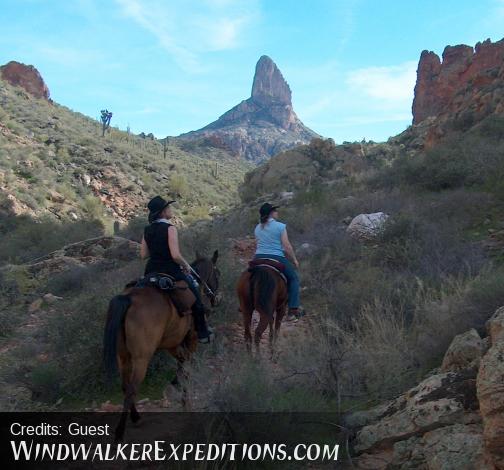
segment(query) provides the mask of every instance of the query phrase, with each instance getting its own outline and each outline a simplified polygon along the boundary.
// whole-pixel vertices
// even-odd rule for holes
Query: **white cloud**
[[[388,102],[412,102],[413,94],[416,77],[417,61],[409,61],[398,65],[391,66],[371,67],[354,70],[348,74],[347,81],[347,85],[355,90],[360,90],[360,92],[372,98],[382,100]]]
[[[123,14],[156,38],[162,48],[170,54],[180,67],[189,72],[196,72],[201,70],[198,59],[200,54],[210,51],[217,51],[231,49],[240,45],[240,41],[246,30],[258,17],[258,5],[257,0],[208,0],[202,1],[192,0],[164,2],[157,0],[115,0],[120,7]]]

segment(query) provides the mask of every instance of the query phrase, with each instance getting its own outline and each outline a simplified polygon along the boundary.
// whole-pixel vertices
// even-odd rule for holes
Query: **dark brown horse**
[[[207,307],[214,307],[218,305],[220,301],[219,287],[220,271],[216,265],[219,255],[218,250],[215,250],[211,259],[212,263],[208,263],[208,259],[197,252],[196,253],[196,260],[190,265],[198,274],[200,280],[198,280],[203,302]]]
[[[105,328],[104,341],[104,357],[106,369],[109,376],[119,368],[124,398],[122,415],[115,432],[116,440],[123,440],[128,414],[130,411],[132,421],[136,422],[141,418],[135,406],[136,396],[146,373],[150,361],[156,351],[162,349],[168,351],[178,362],[177,374],[172,382],[174,386],[179,386],[179,378],[183,372],[183,364],[196,349],[197,339],[192,315],[180,317],[168,295],[153,287],[127,287],[123,293],[115,297],[110,301]],[[212,260],[200,258],[194,266],[204,284],[212,283],[214,278],[218,278],[215,264],[218,255],[216,251]],[[182,390],[182,402],[186,404],[186,392]]]
[[[251,332],[251,323],[254,310],[259,313],[260,319],[254,334],[254,343],[258,349],[263,334],[267,327],[270,326],[270,347],[273,349],[287,305],[287,287],[285,282],[278,272],[268,267],[255,267],[250,271],[248,270],[242,273],[239,279],[237,287],[237,292],[244,324],[244,337],[248,351],[251,350],[252,337]]]

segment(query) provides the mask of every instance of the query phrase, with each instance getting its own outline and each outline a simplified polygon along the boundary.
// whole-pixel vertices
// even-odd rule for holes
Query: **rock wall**
[[[413,116],[413,124],[417,124],[430,117],[447,118],[463,118],[462,113],[471,114],[467,119],[479,120],[492,113],[504,114],[504,39],[494,43],[489,40],[476,44],[475,48],[465,45],[447,46],[442,55],[442,60],[433,52],[423,51],[418,65],[414,99],[412,108]]]

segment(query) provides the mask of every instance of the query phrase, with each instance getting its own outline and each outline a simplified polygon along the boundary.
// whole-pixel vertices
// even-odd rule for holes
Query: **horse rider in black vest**
[[[200,343],[209,343],[213,336],[213,332],[207,325],[205,315],[205,308],[202,302],[199,290],[191,274],[191,266],[183,257],[179,250],[178,233],[176,227],[171,224],[170,220],[173,216],[171,205],[174,201],[166,201],[161,196],[156,196],[148,202],[149,215],[148,219],[149,225],[145,227],[141,245],[141,259],[148,259],[145,269],[145,275],[156,273],[162,273],[170,275],[176,280],[185,280],[196,298],[196,302],[192,308],[195,326]]]

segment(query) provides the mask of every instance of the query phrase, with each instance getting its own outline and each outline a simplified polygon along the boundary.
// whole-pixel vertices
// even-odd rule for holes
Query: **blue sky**
[[[123,129],[129,124],[133,132],[152,132],[157,136],[175,135],[204,126],[250,95],[255,62],[265,53],[276,62],[292,89],[294,108],[300,118],[312,129],[339,142],[364,138],[380,141],[405,129],[411,121],[411,105],[418,58],[424,48],[441,54],[445,46],[463,43],[472,45],[489,37],[494,41],[504,37],[504,0],[424,0],[420,1],[354,0],[176,0],[0,0],[0,63],[16,60],[35,65],[44,77],[54,100],[84,114],[97,117],[100,109],[107,108],[115,113],[111,123]]]

